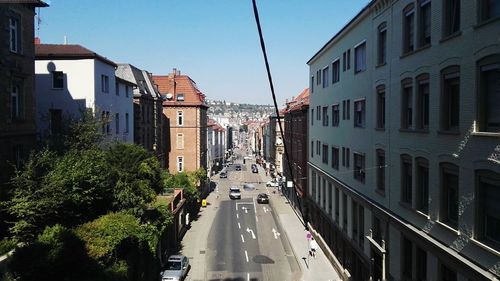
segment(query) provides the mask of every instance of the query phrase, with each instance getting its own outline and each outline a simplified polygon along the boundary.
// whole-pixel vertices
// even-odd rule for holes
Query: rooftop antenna
[[[64,35],[64,45],[67,45],[67,37],[68,36]]]
[[[37,24],[36,29],[36,37],[40,37],[40,26],[42,22],[42,20],[40,14],[40,7],[37,7],[36,18],[36,26]]]

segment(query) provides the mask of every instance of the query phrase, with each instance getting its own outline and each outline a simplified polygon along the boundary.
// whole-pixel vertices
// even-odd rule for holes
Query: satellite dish
[[[174,97],[173,96],[171,93],[167,93],[166,96],[167,99],[170,100]]]

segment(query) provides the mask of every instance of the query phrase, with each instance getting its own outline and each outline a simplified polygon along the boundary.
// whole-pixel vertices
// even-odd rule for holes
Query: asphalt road
[[[299,270],[297,263],[287,239],[274,213],[272,205],[264,204],[257,204],[256,199],[258,193],[271,193],[273,188],[267,188],[260,175],[265,172],[260,168],[258,173],[252,173],[250,166],[255,160],[247,160],[244,166],[241,159],[234,162],[243,166],[242,171],[234,171],[235,165],[231,165],[227,168],[228,172],[228,178],[219,180],[218,188],[220,204],[211,227],[209,231],[206,256],[206,280],[214,281],[219,280],[223,281],[236,280],[292,280]],[[229,200],[229,186],[240,186],[242,196],[241,200]],[[251,183],[255,185],[255,190],[244,190],[241,186],[245,183]]]

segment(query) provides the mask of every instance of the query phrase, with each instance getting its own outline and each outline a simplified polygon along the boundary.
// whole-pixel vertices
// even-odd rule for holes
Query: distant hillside
[[[266,118],[275,112],[274,106],[270,105],[243,104],[223,101],[213,100],[206,100],[209,107],[208,112],[208,116],[212,118],[215,116],[222,116],[226,117],[240,121],[251,120],[261,120]]]

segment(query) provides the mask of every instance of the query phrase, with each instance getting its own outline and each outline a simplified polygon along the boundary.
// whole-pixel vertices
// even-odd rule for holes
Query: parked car
[[[273,179],[269,181],[266,183],[267,188],[268,187],[277,187],[279,186],[279,182],[275,179]]]
[[[241,193],[239,188],[237,187],[230,187],[229,196],[230,199],[241,199]]]
[[[269,203],[269,199],[268,195],[264,193],[259,193],[261,194],[258,194],[257,198],[257,202],[261,204],[267,204]]]
[[[242,169],[241,165],[239,164],[238,163],[235,167],[236,172],[237,171],[241,171]]]
[[[189,260],[186,256],[180,255],[173,255],[168,258],[166,263],[165,270],[161,272],[161,281],[177,281],[184,280],[190,268]]]
[[[227,178],[227,172],[226,171],[222,171],[220,174],[220,178]]]

